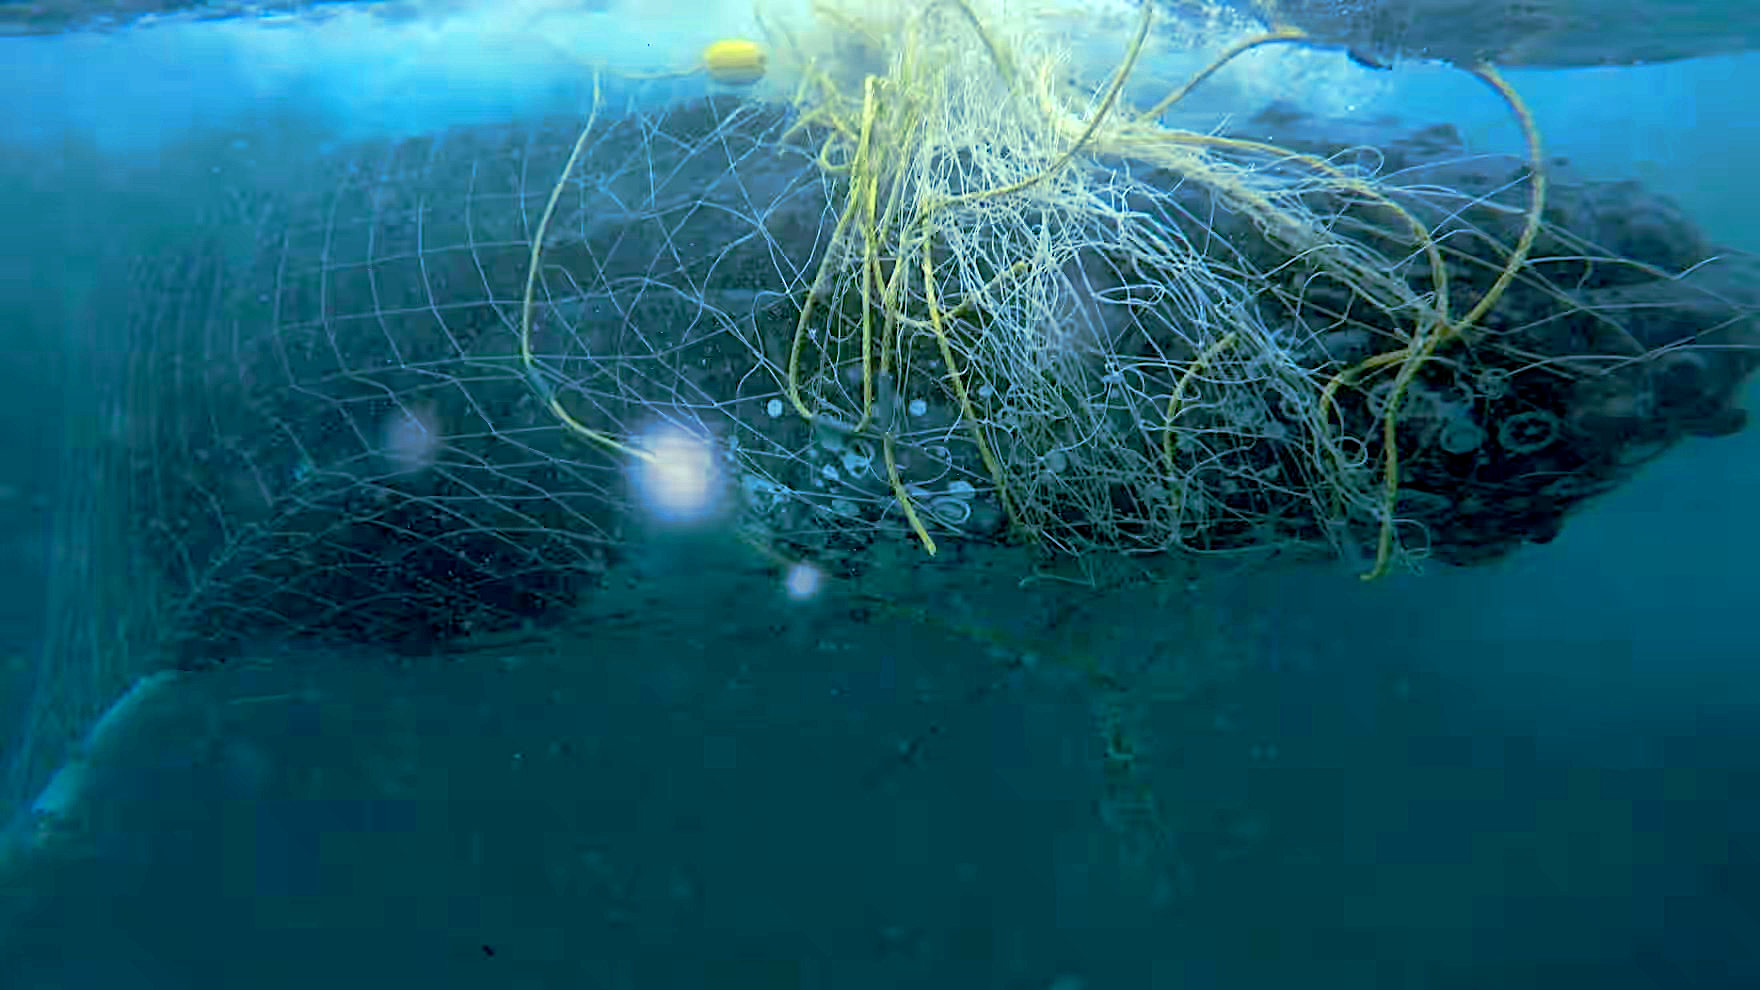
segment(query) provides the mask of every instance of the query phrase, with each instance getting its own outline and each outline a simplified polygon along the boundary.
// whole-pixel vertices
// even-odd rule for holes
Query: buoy
[[[764,50],[758,43],[743,39],[724,39],[708,45],[702,53],[703,68],[714,81],[726,85],[741,86],[753,84],[765,75],[767,58]]]

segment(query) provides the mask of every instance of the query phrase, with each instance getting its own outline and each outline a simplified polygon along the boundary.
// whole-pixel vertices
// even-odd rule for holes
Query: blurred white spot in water
[[[382,450],[394,473],[408,473],[423,470],[433,465],[441,444],[441,426],[438,415],[431,405],[403,407],[387,416],[382,428]]]
[[[825,584],[825,576],[822,570],[808,562],[797,562],[789,567],[784,577],[784,587],[789,597],[796,601],[810,600],[819,594]]]
[[[645,508],[663,521],[682,523],[700,520],[713,510],[716,487],[716,473],[712,446],[705,437],[693,434],[671,424],[662,424],[649,431],[640,446],[652,456],[636,460],[634,467],[636,487]]]

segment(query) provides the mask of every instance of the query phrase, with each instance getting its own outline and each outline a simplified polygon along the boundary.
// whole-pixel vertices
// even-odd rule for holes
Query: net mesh
[[[1216,622],[1188,585],[1198,558],[1357,557],[1363,574],[1431,558],[1469,565],[1554,536],[1568,513],[1683,437],[1741,429],[1737,390],[1756,364],[1756,264],[1712,249],[1676,209],[1632,184],[1574,180],[1530,145],[1528,160],[1469,153],[1452,129],[1354,128],[1273,107],[1228,133],[1170,128],[1161,115],[1234,55],[1298,35],[1249,35],[1154,106],[1128,106],[1125,85],[1145,49],[1183,42],[1146,8],[1118,20],[1118,66],[1073,65],[1064,25],[1010,4],[819,5],[816,19],[770,26],[780,92],[520,127],[482,127],[315,152],[298,189],[280,195],[246,189],[136,271],[122,347],[84,341],[84,378],[120,384],[93,416],[70,416],[73,490],[64,498],[50,636],[8,792],[14,803],[33,793],[128,684],[147,671],[274,657],[263,641],[306,638],[414,655],[552,637],[558,626],[663,618],[644,603],[658,513],[681,497],[705,500],[712,528],[736,534],[737,559],[692,557],[685,591],[764,625],[762,601],[836,582],[855,625],[876,613],[977,646],[967,703],[982,703],[1041,660],[1080,684],[1096,721],[1100,809],[1138,862],[1168,853],[1167,823],[1151,783],[1156,723],[1249,663],[1242,635],[1270,612]],[[1098,632],[1082,584],[1159,621]],[[942,725],[906,738],[877,779],[910,761]],[[1479,70],[1527,126],[1526,110],[1493,73]]]
[[[1118,71],[1068,88],[1056,40],[1031,21],[948,4],[822,14],[829,40],[802,34],[781,47],[802,92],[794,107],[730,98],[592,123],[470,130],[362,148],[323,161],[308,199],[258,201],[246,218],[255,243],[196,250],[141,284],[134,324],[134,519],[170,590],[165,631],[191,656],[219,656],[261,631],[362,641],[415,652],[475,634],[524,630],[578,611],[612,581],[645,519],[640,468],[667,468],[667,436],[686,438],[720,486],[728,522],[768,562],[810,561],[832,574],[908,573],[938,551],[962,566],[1013,541],[1048,557],[1126,555],[1152,570],[1188,553],[1365,552],[1474,562],[1553,533],[1566,511],[1678,437],[1739,427],[1730,397],[1752,362],[1752,302],[1728,291],[1749,269],[1706,263],[1712,252],[1668,205],[1627,187],[1564,183],[1537,227],[1536,173],[1519,160],[1470,156],[1446,127],[1386,138],[1377,149],[1340,143],[1321,123],[1274,110],[1251,124],[1275,143],[1169,129],[1116,98],[1150,21],[1145,15]]]
[[[134,424],[158,453],[143,463],[149,540],[182,590],[180,636],[225,647],[253,629],[319,632],[418,651],[438,638],[504,629],[575,601],[581,586],[606,570],[624,484],[616,464],[569,441],[535,397],[510,348],[533,219],[568,150],[563,133],[498,131],[384,145],[341,166],[317,202],[293,205],[286,219],[268,219],[262,247],[242,276],[217,259],[196,260],[146,295],[137,378],[153,383],[152,415]],[[679,316],[678,295],[634,272],[626,293],[575,304],[638,307],[632,328]],[[655,385],[660,379],[631,365],[609,380],[583,381],[582,392],[615,397],[621,382]],[[666,140],[657,120],[618,129],[625,150]],[[566,367],[589,356],[545,335],[544,356]],[[683,201],[686,185],[706,176],[676,174],[651,192]],[[690,232],[657,219],[659,236]],[[639,251],[631,239],[613,266]],[[622,398],[609,415],[632,415]],[[630,183],[657,178],[643,169]]]
[[[1673,207],[1632,185],[1572,181],[1550,162],[1471,155],[1451,129],[1356,131],[1274,107],[1230,134],[1179,130],[1161,122],[1190,86],[1147,108],[1121,96],[1154,24],[1149,10],[1125,27],[1113,70],[1073,66],[1054,26],[1010,6],[956,2],[820,9],[816,27],[774,28],[778,76],[795,88],[793,101],[716,97],[682,107],[529,126],[484,127],[316,153],[302,192],[236,196],[227,212],[136,273],[124,358],[111,420],[70,448],[103,451],[85,501],[70,501],[64,544],[93,548],[63,560],[63,626],[39,684],[38,729],[19,778],[39,780],[71,732],[145,667],[223,663],[262,637],[347,641],[410,654],[544,631],[618,608],[640,576],[657,501],[700,486],[757,569],[845,581],[864,603],[1020,657],[1020,642],[964,604],[977,590],[1027,581],[1179,585],[1198,556],[1359,555],[1374,573],[1393,563],[1486,561],[1555,534],[1568,512],[1684,436],[1727,434],[1744,424],[1733,397],[1755,364],[1757,271],[1749,259],[1718,255]],[[1073,646],[1052,658],[1092,687],[1117,814],[1157,833],[1152,797],[1135,776],[1144,697],[1177,697],[1206,676],[1162,652]],[[1054,599],[1027,614],[1071,614]],[[742,571],[726,592],[751,597]]]

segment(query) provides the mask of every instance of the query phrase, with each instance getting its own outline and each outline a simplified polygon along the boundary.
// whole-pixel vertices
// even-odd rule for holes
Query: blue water
[[[1010,683],[976,703],[923,707],[862,676],[892,663],[928,675],[971,660],[971,644],[903,625],[851,635],[846,670],[813,658],[813,635],[717,647],[644,641],[638,631],[570,647],[582,657],[638,658],[594,667],[546,660],[543,690],[470,668],[411,672],[310,663],[294,674],[217,681],[146,734],[156,754],[110,777],[112,831],[37,903],[5,902],[25,933],[0,946],[0,987],[368,986],[398,978],[439,986],[630,986],[1385,987],[1760,986],[1760,650],[1753,634],[1760,541],[1760,429],[1732,437],[1689,441],[1569,522],[1559,540],[1494,565],[1363,586],[1332,571],[1250,579],[1221,592],[1238,624],[1216,634],[1253,640],[1252,677],[1190,725],[1167,726],[1167,803],[1178,831],[1239,857],[1141,889],[1101,875],[1090,778],[1079,768],[1086,710],[1050,686]],[[0,613],[0,659],[24,658],[35,639],[61,436],[41,425],[79,410],[79,384],[53,380],[59,329],[100,311],[106,276],[143,245],[176,242],[175,217],[219,177],[285,187],[299,183],[302,154],[363,138],[584,111],[589,64],[646,72],[688,64],[703,42],[750,29],[744,17],[654,5],[617,18],[535,3],[470,9],[437,23],[337,18],[318,26],[188,25],[102,36],[0,40],[7,98],[0,126],[8,239],[0,393],[0,553],[13,586]],[[1760,154],[1760,55],[1632,68],[1510,74],[1544,128],[1548,149],[1591,177],[1633,177],[1673,197],[1722,245],[1760,251],[1760,202],[1746,183]],[[1516,150],[1518,135],[1479,83],[1439,66],[1371,72],[1334,53],[1297,53],[1219,77],[1217,98],[1275,95],[1328,112],[1454,122],[1476,148]],[[925,719],[945,726],[921,771],[878,793],[850,782]],[[608,106],[645,107],[700,94],[701,81],[612,85]],[[542,792],[518,784],[546,741],[560,737],[593,755],[549,757]],[[359,764],[389,752],[413,768],[396,796]],[[757,663],[758,702],[716,688],[740,660]],[[23,659],[0,671],[0,718],[19,711]],[[315,679],[327,701],[299,701]],[[1124,610],[1099,624],[1145,621]]]

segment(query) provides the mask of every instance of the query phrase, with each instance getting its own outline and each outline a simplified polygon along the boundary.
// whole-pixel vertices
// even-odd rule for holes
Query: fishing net
[[[674,515],[734,536],[749,568],[697,593],[733,597],[834,584],[869,606],[994,642],[1007,638],[960,611],[951,592],[1051,575],[1098,586],[1184,581],[1196,559],[1348,558],[1365,577],[1430,560],[1472,565],[1555,535],[1568,513],[1683,437],[1739,430],[1735,391],[1756,362],[1755,267],[1715,252],[1671,205],[1632,184],[1579,181],[1542,157],[1537,128],[1495,72],[1477,71],[1525,126],[1528,158],[1471,155],[1449,127],[1363,133],[1275,107],[1230,133],[1184,131],[1161,122],[1210,68],[1150,106],[1128,106],[1124,88],[1153,33],[1154,9],[1134,15],[1109,72],[1071,64],[1056,29],[1009,6],[957,2],[819,7],[816,19],[772,25],[773,98],[717,96],[677,108],[529,126],[482,127],[336,150],[313,164],[307,194],[239,199],[226,224],[249,243],[216,236],[142,269],[132,301],[127,371],[110,450],[136,596],[151,596],[153,662],[189,671],[229,661],[263,638],[343,642],[414,655],[583,622],[630,607],[645,547]],[[1074,650],[1058,659],[1095,688],[1109,767],[1131,768],[1139,742],[1124,730],[1135,684],[1163,675],[1119,657]],[[1287,33],[1237,42],[1215,65],[1259,43],[1292,41]]]

